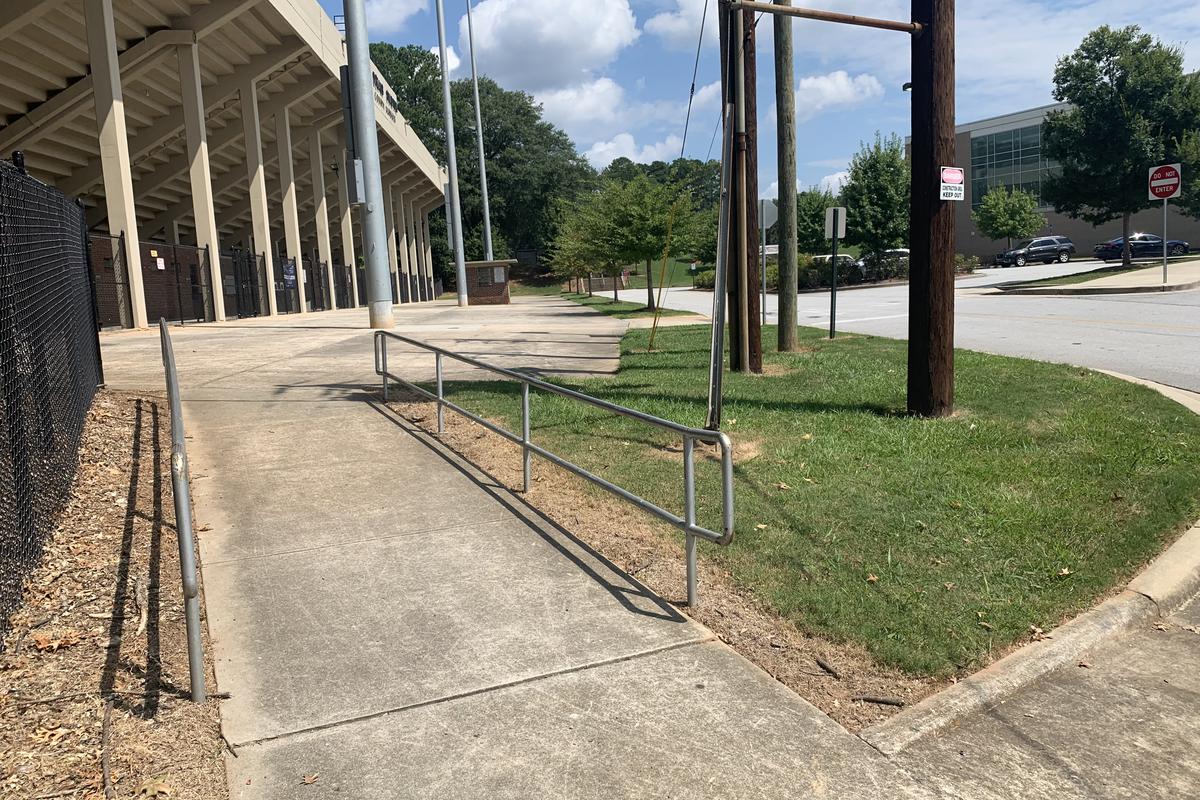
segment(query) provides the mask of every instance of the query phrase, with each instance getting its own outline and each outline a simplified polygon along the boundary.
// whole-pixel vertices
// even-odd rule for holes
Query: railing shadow
[[[490,496],[558,552],[609,593],[631,613],[667,621],[681,623],[687,621],[672,602],[660,597],[546,514],[512,493],[504,483],[456,449],[429,432],[398,415],[376,397],[367,403],[376,412],[420,443]],[[586,560],[561,541],[566,540],[588,555]],[[610,575],[601,574],[588,559],[601,565]],[[620,584],[609,576],[620,576]],[[634,598],[640,599],[644,604],[635,603]],[[657,612],[644,606],[649,603]],[[410,399],[419,399],[415,394]]]

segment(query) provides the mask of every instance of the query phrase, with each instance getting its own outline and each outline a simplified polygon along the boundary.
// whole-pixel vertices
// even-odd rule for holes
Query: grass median
[[[563,297],[600,313],[622,319],[649,318],[655,316],[655,311],[649,309],[642,303],[613,300],[610,294],[596,293],[592,295],[572,293],[564,293]],[[659,312],[659,316],[683,316],[692,315],[692,312],[663,308]]]
[[[905,342],[850,335],[831,342],[815,329],[802,329],[800,353],[767,352],[764,376],[729,375],[725,383],[724,425],[736,448],[737,538],[729,547],[702,546],[701,558],[716,560],[741,589],[806,633],[864,645],[879,662],[913,674],[943,677],[973,671],[1012,644],[1057,624],[1119,587],[1200,514],[1200,419],[1151,390],[1079,368],[962,351],[957,352],[957,408],[951,419],[925,420],[904,415]],[[682,496],[680,443],[662,431],[536,391],[532,399],[533,441],[676,511]],[[586,392],[663,417],[700,427],[705,417],[708,327],[690,326],[659,330],[656,353],[646,352],[648,331],[629,331],[622,343],[621,369],[615,377],[569,381]],[[476,411],[519,427],[517,388],[496,381],[450,383],[449,397]],[[720,495],[716,460],[702,457],[697,470],[700,523],[717,527]],[[765,328],[763,343],[774,342],[774,329]]]

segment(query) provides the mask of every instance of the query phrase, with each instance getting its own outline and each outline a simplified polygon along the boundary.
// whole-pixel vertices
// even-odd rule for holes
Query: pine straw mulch
[[[642,515],[630,514],[627,505],[567,472],[536,458],[533,462],[531,488],[523,499],[646,586],[715,633],[723,641],[853,733],[880,722],[902,709],[898,706],[857,699],[866,697],[897,701],[906,707],[944,687],[948,682],[913,677],[878,664],[861,646],[806,634],[735,585],[729,573],[702,556],[699,562],[699,607],[691,610],[685,604],[686,572],[681,544],[670,527]],[[442,442],[504,486],[521,487],[520,448],[456,413],[446,412]],[[426,431],[436,431],[436,405],[396,387],[397,400],[388,407]],[[756,453],[737,452],[740,445],[735,441],[735,459],[752,458]]]
[[[108,768],[109,798],[227,798],[216,699],[200,706],[189,701],[189,673],[170,475],[169,408],[164,398],[102,391],[95,398],[87,419],[73,494],[46,546],[39,567],[27,578],[22,606],[14,613],[0,659],[0,798],[106,798],[103,760]],[[212,666],[207,663],[207,686],[213,692]]]

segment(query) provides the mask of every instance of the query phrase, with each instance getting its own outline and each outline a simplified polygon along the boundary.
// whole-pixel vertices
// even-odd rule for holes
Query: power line
[[[684,153],[690,120],[690,116],[695,92],[695,86],[700,58],[709,0],[705,0],[701,21],[692,79],[689,92],[687,111],[685,118],[685,125],[682,138],[680,158],[684,158]]]
[[[707,154],[705,160],[707,161],[711,159],[711,151],[714,144],[716,135],[721,126],[722,119],[722,115],[719,111],[717,118],[717,122],[714,128]]]

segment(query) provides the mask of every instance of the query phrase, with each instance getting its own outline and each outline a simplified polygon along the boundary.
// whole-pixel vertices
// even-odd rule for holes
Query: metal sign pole
[[[489,197],[484,150],[484,143],[482,127],[481,110],[473,35],[473,29],[471,11],[473,0],[467,0],[467,14],[469,47],[471,64],[475,118],[482,198],[483,224],[485,259],[489,261],[494,260],[490,219]]]
[[[1167,207],[1168,201],[1164,197],[1162,206],[1163,208],[1163,232],[1162,236],[1163,256],[1163,262],[1162,281],[1165,287],[1168,281],[1168,264],[1167,221]]]
[[[831,269],[831,296],[830,329],[829,338],[833,339],[836,335],[836,305],[838,274],[837,265],[838,254],[839,208],[833,208],[833,227]]]
[[[448,216],[450,223],[453,255],[455,262],[458,306],[463,307],[468,305],[460,205],[454,129],[444,18],[443,0],[436,0],[435,4],[438,28],[440,63],[442,80],[444,123],[445,134],[449,193],[448,199],[450,208]]]
[[[766,275],[766,251],[767,237],[766,212],[767,200],[760,200],[760,212],[759,216],[761,229],[761,246],[760,250],[761,272],[761,314],[762,324],[766,326],[766,318],[767,314],[766,307],[767,284]]]

